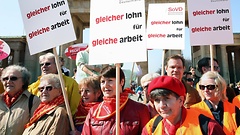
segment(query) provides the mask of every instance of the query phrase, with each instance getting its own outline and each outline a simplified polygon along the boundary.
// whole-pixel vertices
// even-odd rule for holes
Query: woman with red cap
[[[157,111],[161,115],[153,117],[146,125],[143,130],[142,135],[162,135],[194,135],[208,134],[225,135],[220,125],[216,121],[209,118],[191,109],[187,109],[183,106],[185,98],[186,90],[182,82],[176,78],[168,76],[163,76],[155,78],[149,85],[148,90],[150,97],[154,102],[154,105]]]

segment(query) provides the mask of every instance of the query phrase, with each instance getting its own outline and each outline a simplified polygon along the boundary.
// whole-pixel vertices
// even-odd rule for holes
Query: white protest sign
[[[25,29],[26,33],[26,36],[29,47],[30,53],[31,55],[63,44],[76,40],[76,38],[70,13],[67,0],[58,0],[60,1],[52,0],[44,0],[46,1],[38,0],[19,0],[19,3],[22,16]]]
[[[90,28],[89,59],[89,64],[94,65],[98,64],[119,63],[129,62],[146,61],[147,59],[145,35],[145,0],[132,1],[120,0],[122,1],[104,0],[105,1],[97,0],[91,0]]]
[[[11,51],[9,46],[4,40],[0,39],[0,60],[2,60],[8,57],[10,53],[10,51]]]
[[[190,38],[190,42],[192,46],[197,45],[221,44],[231,44],[233,43],[232,22],[230,6],[230,0],[197,0],[199,1],[193,0],[188,0],[188,12],[189,22]]]
[[[184,49],[185,43],[185,3],[164,3],[162,4],[149,4],[148,16],[147,25],[147,48],[152,49]]]

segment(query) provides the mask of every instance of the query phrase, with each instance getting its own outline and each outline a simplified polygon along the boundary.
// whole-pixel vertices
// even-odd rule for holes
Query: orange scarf
[[[84,102],[82,101],[81,99],[78,107],[78,111],[76,112],[74,121],[76,126],[78,126],[83,125],[87,115],[91,107],[93,107],[95,105],[99,104],[100,102],[82,103]]]
[[[116,111],[116,99],[115,97],[111,98],[103,97],[103,102],[100,103],[97,108],[93,113],[93,117],[98,120],[105,120],[109,118],[114,115],[115,115]],[[125,90],[127,91],[124,91],[124,92],[120,94],[120,112],[123,109],[126,104],[128,100],[128,95],[129,91]]]
[[[62,95],[57,97],[51,101],[47,103],[45,103],[41,102],[37,109],[35,110],[33,115],[29,122],[29,123],[26,124],[25,127],[26,128],[30,126],[37,121],[44,115],[55,108],[55,107],[64,103],[64,99]]]
[[[7,106],[10,107],[18,98],[23,92],[23,90],[21,90],[18,92],[12,97],[9,96],[8,92],[5,91],[3,97],[3,99]]]

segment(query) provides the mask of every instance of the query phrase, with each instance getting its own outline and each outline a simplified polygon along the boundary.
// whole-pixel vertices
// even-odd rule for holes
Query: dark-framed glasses
[[[23,78],[22,77],[10,76],[6,77],[3,77],[2,80],[5,81],[10,81],[8,80],[12,81],[15,81],[19,79],[19,78]]]
[[[50,66],[52,64],[49,62],[45,62],[47,63],[42,63],[40,64],[41,68],[43,66]]]
[[[205,90],[206,87],[208,90],[213,90],[218,86],[216,85],[199,85],[199,87],[201,90]]]
[[[45,86],[41,87],[38,87],[38,90],[41,92],[45,91],[43,90],[50,91],[55,87],[51,86]]]

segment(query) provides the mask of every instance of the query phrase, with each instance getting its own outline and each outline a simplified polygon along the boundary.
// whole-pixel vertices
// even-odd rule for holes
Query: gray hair
[[[28,86],[30,83],[31,74],[30,73],[27,69],[28,68],[22,67],[24,66],[15,65],[11,65],[7,67],[2,71],[1,79],[3,78],[7,71],[12,70],[20,72],[22,77],[23,87],[22,85],[23,90],[25,90],[29,87]]]
[[[55,55],[52,53],[46,53],[46,54],[39,56],[39,63],[40,63],[42,59],[47,59],[45,58],[49,59],[53,59],[55,63]]]
[[[142,76],[140,83],[141,81],[141,85],[143,85],[144,82],[151,81],[155,78],[160,76],[160,74],[156,73],[147,73],[149,74],[144,74],[146,75]]]
[[[51,73],[49,74],[44,75],[40,78],[40,82],[41,81],[47,80],[52,83],[54,88],[61,88],[61,85],[59,77],[57,74],[53,74]]]

